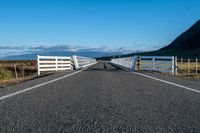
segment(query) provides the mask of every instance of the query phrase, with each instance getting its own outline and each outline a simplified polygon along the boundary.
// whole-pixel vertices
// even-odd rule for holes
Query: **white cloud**
[[[138,44],[138,45],[126,47],[126,46],[119,48],[101,47],[84,47],[80,46],[64,45],[40,45],[28,47],[29,46],[0,46],[0,58],[2,58],[6,56],[14,55],[29,54],[35,54],[56,52],[71,52],[76,54],[76,52],[78,53],[82,52],[84,53],[91,52],[102,53],[102,56],[108,55],[119,54],[119,53],[122,54],[133,53],[137,51],[139,50],[137,49],[142,49],[143,46],[144,48],[144,44]]]

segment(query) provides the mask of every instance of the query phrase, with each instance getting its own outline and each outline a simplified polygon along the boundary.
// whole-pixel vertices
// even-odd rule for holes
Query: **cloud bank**
[[[55,55],[62,56],[70,56],[76,54],[74,55],[79,55],[91,57],[95,57],[108,56],[121,54],[134,53],[141,52],[145,51],[146,45],[144,44],[133,44],[133,46],[124,46],[115,48],[105,47],[86,47],[82,46],[66,45],[52,45],[46,44],[34,46],[34,43],[33,46],[28,45],[6,46],[0,46],[0,59],[3,59],[7,57],[11,57],[8,59],[12,59],[12,57],[23,55],[24,57],[34,55],[34,56],[39,55],[50,55],[57,56]],[[157,48],[152,48],[155,49]]]
[[[103,56],[113,55],[116,54],[133,53],[134,51],[133,49],[124,47],[118,48],[100,47],[95,48],[93,47],[74,46],[70,45],[58,45],[48,46],[44,45],[38,46],[27,46],[24,45],[20,46],[0,46],[0,59],[10,56],[29,55],[34,54],[34,55],[38,54],[43,55],[51,55],[51,53],[55,53],[53,54],[60,53],[68,53],[80,55],[78,54],[82,53],[86,53],[83,55],[86,55],[91,56],[89,53],[93,53],[92,56],[96,57]],[[96,52],[96,56],[95,55]]]

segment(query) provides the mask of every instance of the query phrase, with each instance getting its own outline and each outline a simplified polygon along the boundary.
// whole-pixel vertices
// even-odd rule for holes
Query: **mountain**
[[[95,57],[105,56],[105,53],[100,51],[87,51],[73,52],[69,52],[59,51],[57,52],[52,52],[36,53],[28,54],[16,55],[4,57],[2,60],[37,60],[37,55],[46,56],[74,56],[72,55],[82,56],[94,58]]]
[[[179,36],[169,45],[156,51],[151,52],[141,53],[141,55],[166,55],[182,57],[192,58],[193,57],[200,57],[200,20],[198,20],[195,24],[186,31]]]

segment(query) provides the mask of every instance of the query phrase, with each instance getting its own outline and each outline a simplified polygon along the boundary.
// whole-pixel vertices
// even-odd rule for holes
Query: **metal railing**
[[[130,69],[134,69],[136,57],[128,57],[126,58],[121,58],[113,59],[112,58],[111,63],[119,65]]]
[[[89,66],[97,63],[96,59],[86,57],[80,56],[73,56],[72,59],[73,57],[74,66],[76,70],[87,67]]]
[[[166,73],[176,74],[177,72],[175,65],[176,67],[176,57],[172,56],[133,56],[135,57],[120,58],[116,59],[112,59],[111,62],[112,63],[128,68],[132,70],[141,70],[152,71],[156,71]]]
[[[41,72],[59,71],[64,70],[73,70],[73,65],[72,58],[70,57],[66,57],[50,56],[39,56],[38,54],[37,59],[37,61],[38,65],[37,63],[38,69],[38,74],[39,76]]]
[[[137,59],[139,60],[139,65],[140,63],[139,68],[140,70],[155,71],[166,73],[176,74],[175,73],[175,57],[173,56],[141,56]]]

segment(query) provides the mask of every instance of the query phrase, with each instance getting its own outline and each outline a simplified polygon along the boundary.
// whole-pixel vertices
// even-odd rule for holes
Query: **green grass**
[[[4,80],[9,79],[11,78],[12,74],[11,72],[4,69],[0,68],[0,80]]]

